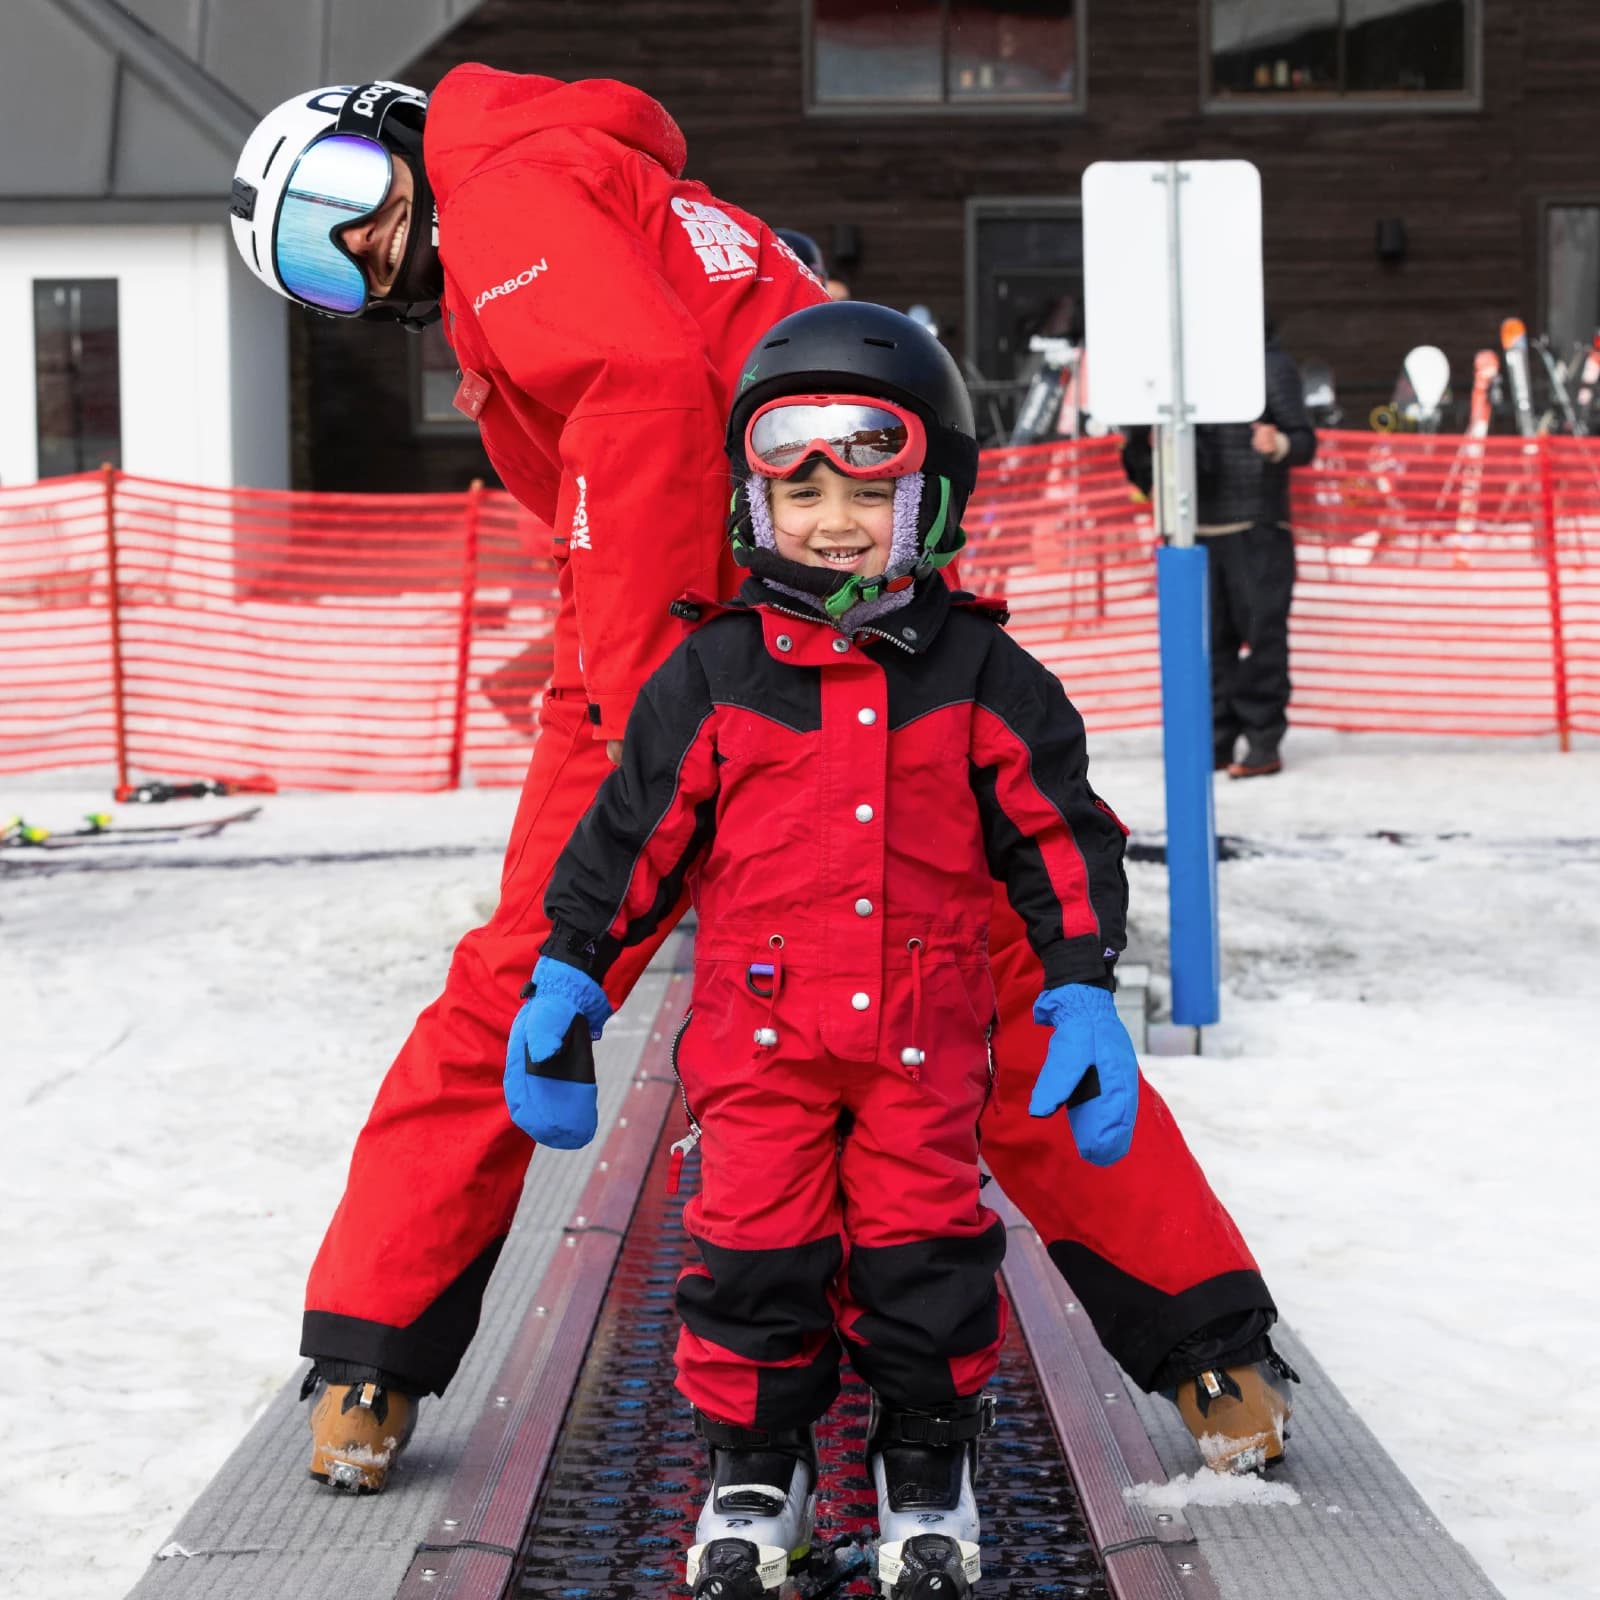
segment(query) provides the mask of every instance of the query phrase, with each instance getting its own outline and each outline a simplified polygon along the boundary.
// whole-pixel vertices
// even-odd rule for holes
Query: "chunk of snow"
[[[1268,1506],[1291,1506],[1300,1504],[1300,1496],[1292,1486],[1251,1475],[1222,1474],[1202,1467],[1189,1476],[1181,1474],[1164,1484],[1140,1483],[1124,1489],[1124,1497],[1153,1510],[1177,1510],[1187,1506],[1217,1507],[1239,1505]]]

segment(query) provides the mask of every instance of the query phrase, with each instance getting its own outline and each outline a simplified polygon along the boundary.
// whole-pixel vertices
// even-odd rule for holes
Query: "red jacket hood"
[[[479,167],[529,136],[564,127],[597,131],[649,156],[676,178],[682,175],[687,147],[681,131],[663,106],[639,89],[611,79],[592,79],[569,82],[541,76],[509,73],[470,62],[447,72],[431,95],[426,121],[425,156],[428,174],[440,206]]]

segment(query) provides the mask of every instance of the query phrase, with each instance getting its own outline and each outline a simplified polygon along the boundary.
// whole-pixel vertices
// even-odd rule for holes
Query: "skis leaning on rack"
[[[1524,437],[1532,437],[1538,430],[1532,403],[1529,361],[1529,343],[1525,325],[1520,318],[1508,318],[1501,323],[1501,339],[1505,370],[1510,382],[1514,413],[1519,433]]]
[[[160,844],[213,837],[231,824],[251,820],[261,812],[259,805],[224,815],[169,823],[132,825],[116,823],[109,813],[89,813],[77,828],[58,830],[28,824],[19,817],[0,823],[0,849],[37,849],[52,850],[85,846]]]

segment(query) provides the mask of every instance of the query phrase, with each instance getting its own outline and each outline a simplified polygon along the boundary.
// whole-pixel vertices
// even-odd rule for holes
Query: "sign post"
[[[1196,423],[1253,422],[1264,410],[1264,337],[1259,174],[1250,162],[1095,162],[1083,178],[1086,317],[1085,348],[1094,350],[1097,413],[1119,426],[1150,424],[1156,428],[1155,510],[1163,544],[1156,557],[1162,682],[1173,1022],[1199,1029],[1220,1016],[1220,967],[1210,674],[1207,550],[1197,539]]]

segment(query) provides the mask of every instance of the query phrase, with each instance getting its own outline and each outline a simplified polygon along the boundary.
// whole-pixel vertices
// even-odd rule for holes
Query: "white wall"
[[[240,487],[287,488],[289,484],[289,436],[288,301],[264,287],[245,267],[225,230],[221,235],[225,259],[231,341],[228,349],[232,440],[232,484]]]
[[[0,227],[0,485],[33,481],[37,474],[32,283],[41,278],[117,278],[121,389],[122,465],[129,473],[199,484],[283,487],[288,475],[287,337],[280,301],[258,285],[255,298],[233,293],[234,250],[224,225]]]

